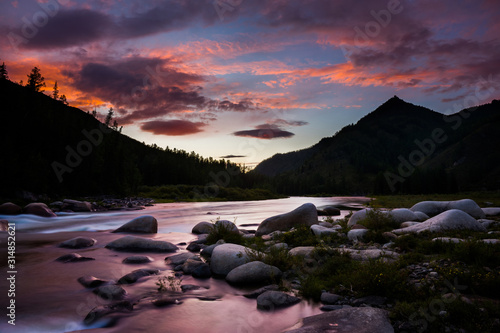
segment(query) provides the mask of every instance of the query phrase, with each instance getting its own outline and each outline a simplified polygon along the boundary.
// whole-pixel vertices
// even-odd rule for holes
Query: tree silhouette
[[[110,108],[107,115],[106,114],[105,123],[106,126],[110,126],[111,122],[111,121],[113,118],[113,112],[114,114],[113,108]]]
[[[67,99],[65,95],[64,94],[60,96],[59,99],[63,104],[68,105],[69,103],[68,104]]]
[[[5,63],[3,62],[1,66],[0,64],[0,79],[8,80],[9,79],[8,74]]]
[[[59,93],[57,81],[56,80],[53,88],[53,93],[52,95],[55,100],[59,99]]]
[[[46,86],[44,81],[44,77],[41,75],[40,70],[39,68],[35,66],[32,70],[31,73],[27,75],[28,79],[27,85],[26,86],[38,92],[42,92],[41,88]]]

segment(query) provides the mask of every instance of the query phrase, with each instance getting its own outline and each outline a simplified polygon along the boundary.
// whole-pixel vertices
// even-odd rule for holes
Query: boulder
[[[239,234],[239,230],[237,226],[232,222],[227,220],[217,220],[214,225],[214,229],[215,228],[218,230],[226,230],[231,233],[238,234]]]
[[[244,297],[254,299],[258,297],[260,295],[267,291],[277,291],[279,290],[279,286],[274,284],[272,285],[270,285],[262,287],[251,292],[243,295]]]
[[[214,249],[221,244],[215,243],[217,244],[214,244],[207,246],[200,251],[200,254],[205,257],[211,257],[212,254]]]
[[[397,208],[399,209],[387,210],[383,210],[379,212],[383,214],[389,216],[397,223],[402,223],[408,221],[420,221],[422,217],[420,217],[410,210],[405,208]],[[363,209],[356,212],[351,216],[348,222],[348,226],[351,227],[355,225],[355,224],[359,224],[363,225],[363,220],[366,219],[368,212],[372,211],[372,209],[368,208],[367,209]]]
[[[115,285],[106,285],[98,287],[97,288],[93,290],[93,293],[106,300],[119,300],[124,298],[126,294],[126,292],[121,286]]]
[[[97,278],[96,277],[87,275],[88,276],[83,276],[77,279],[77,280],[80,284],[86,288],[94,288],[104,284],[109,283],[109,281]]]
[[[154,217],[149,215],[144,215],[146,216],[141,216],[136,218],[125,224],[112,232],[117,233],[121,232],[126,233],[157,233],[158,229],[158,222]]]
[[[17,215],[22,213],[22,208],[19,206],[11,202],[7,202],[0,205],[0,215]]]
[[[422,222],[430,218],[428,215],[424,213],[419,211],[416,211],[413,213],[417,216],[418,220],[416,221]]]
[[[176,266],[184,264],[185,261],[189,259],[194,259],[199,257],[191,253],[185,252],[187,253],[183,253],[175,255],[165,258],[166,263],[169,264]]]
[[[300,298],[295,297],[280,291],[266,291],[257,297],[257,308],[263,310],[273,310],[279,308],[290,306],[296,304],[300,302]]]
[[[345,308],[308,317],[302,319],[301,327],[299,328],[286,331],[288,333],[306,333],[323,332],[350,333],[354,332],[359,333],[393,333],[394,331],[389,320],[388,312],[381,309],[369,307],[353,307]]]
[[[483,213],[488,217],[493,216],[500,216],[500,207],[489,207],[487,208],[482,208]]]
[[[136,282],[141,278],[147,276],[160,274],[160,271],[156,269],[140,269],[132,271],[132,272],[125,275],[119,279],[117,283],[120,284],[132,284]]]
[[[336,304],[341,298],[341,296],[327,292],[323,292],[320,297],[320,301],[324,304],[330,305],[332,304]]]
[[[411,226],[420,224],[422,222],[417,222],[407,221],[409,222],[405,222],[400,225],[400,228],[404,228],[409,227]]]
[[[174,252],[178,250],[178,247],[170,242],[154,240],[140,237],[130,236],[125,236],[109,243],[104,247],[111,249],[119,251],[144,252]]]
[[[140,264],[152,262],[154,261],[154,259],[148,256],[130,256],[126,258],[122,261],[122,262],[126,264]]]
[[[92,211],[92,204],[88,202],[84,201],[80,201],[68,199],[64,199],[66,200],[63,200],[63,205],[61,206],[61,210],[70,210],[74,212],[88,212]]]
[[[486,229],[476,220],[467,213],[461,210],[453,209],[446,211],[423,222],[415,225],[400,229],[393,230],[393,233],[398,234],[413,233],[417,233],[425,231],[438,232],[449,230],[461,230],[463,229],[477,231],[486,231]]]
[[[191,232],[195,234],[208,234],[212,231],[214,226],[212,223],[208,222],[200,222],[193,227]]]
[[[318,225],[319,224],[315,224],[310,227],[311,231],[317,236],[319,237],[322,236],[326,236],[334,234],[338,234],[337,230],[330,227],[330,228]]]
[[[310,226],[318,223],[318,219],[317,210],[313,203],[306,203],[292,211],[284,214],[278,215],[265,219],[259,226],[256,232],[256,236],[261,236],[278,230],[283,231],[287,231],[294,227],[300,226],[301,225]]]
[[[302,247],[297,247],[293,248],[289,251],[289,255],[291,256],[310,257],[315,248],[316,247],[310,246],[300,246]]]
[[[415,211],[419,211],[424,213],[429,216],[435,216],[445,211],[454,209],[463,211],[467,213],[471,216],[477,219],[485,217],[485,214],[481,208],[477,204],[477,203],[470,199],[461,199],[463,200],[451,201],[427,201],[419,202],[409,209]]]
[[[251,249],[243,246],[234,244],[226,243],[215,247],[212,253],[210,266],[213,274],[218,275],[225,276],[233,269],[246,263],[250,260],[248,253]]]
[[[341,215],[341,213],[340,209],[334,206],[321,206],[323,207],[319,207],[317,211],[318,212],[318,216],[336,216]]]
[[[24,207],[23,212],[26,214],[30,214],[39,216],[44,217],[55,217],[56,215],[46,204],[42,203],[30,203]]]
[[[197,267],[192,270],[191,274],[194,278],[198,278],[203,279],[210,278],[212,275],[209,264],[203,263],[202,265],[198,265]]]
[[[231,284],[236,285],[250,285],[263,284],[280,281],[282,274],[280,269],[274,266],[268,265],[262,262],[258,261],[254,261],[242,265],[235,268],[228,273],[226,277],[226,281]]]
[[[369,230],[367,229],[351,229],[347,234],[348,239],[354,242],[362,241],[364,236]]]
[[[195,242],[191,242],[185,249],[191,252],[200,252],[200,251],[204,245],[199,244]]]
[[[69,254],[63,255],[57,258],[56,261],[65,262],[63,263],[72,262],[77,262],[95,260],[95,258],[85,257],[84,257],[77,253],[71,253]]]
[[[199,258],[193,259],[195,258],[192,259],[187,259],[182,265],[182,270],[184,274],[188,274],[189,275],[197,268],[204,265],[208,265]]]
[[[75,249],[78,249],[85,248],[93,246],[96,242],[96,240],[92,238],[84,237],[76,237],[69,240],[67,240],[59,244],[59,247]]]

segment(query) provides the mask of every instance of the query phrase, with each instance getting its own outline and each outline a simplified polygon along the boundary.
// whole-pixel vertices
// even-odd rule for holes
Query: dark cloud
[[[243,158],[248,156],[245,155],[227,155],[219,157],[225,159],[236,158]]]
[[[262,139],[290,138],[296,134],[284,130],[275,125],[263,124],[264,125],[259,125],[254,128],[256,129],[248,130],[244,130],[231,133],[236,136],[246,137],[250,137]]]
[[[175,136],[179,136],[193,134],[198,133],[203,131],[202,127],[207,125],[201,122],[194,122],[183,120],[167,120],[165,121],[152,121],[146,122],[141,125],[141,129],[148,132],[159,135]]]

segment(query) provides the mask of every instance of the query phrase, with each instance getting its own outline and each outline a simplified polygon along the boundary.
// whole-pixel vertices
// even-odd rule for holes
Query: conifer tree
[[[38,92],[42,92],[41,88],[46,86],[44,80],[45,80],[43,76],[41,75],[40,70],[38,67],[34,67],[31,72],[31,73],[27,75],[28,79],[27,85],[26,86]]]
[[[9,79],[8,75],[8,71],[7,71],[5,63],[3,62],[1,66],[0,64],[0,79],[7,80]]]
[[[59,99],[59,91],[57,82],[56,80],[53,88],[53,93],[52,95],[55,100]]]

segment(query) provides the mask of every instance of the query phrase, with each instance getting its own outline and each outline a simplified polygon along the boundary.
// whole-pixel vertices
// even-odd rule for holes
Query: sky
[[[87,111],[97,110],[102,120],[111,106],[124,133],[144,143],[196,152],[204,157],[225,158],[251,167],[272,155],[306,148],[361,118],[395,95],[409,102],[447,114],[475,105],[484,104],[500,97],[500,6],[499,0],[468,1],[446,0],[355,0],[136,0],[1,0],[0,5],[0,61],[5,62],[11,81],[25,81],[33,66],[39,67],[46,82],[45,94],[50,94],[55,81],[71,105]]]

